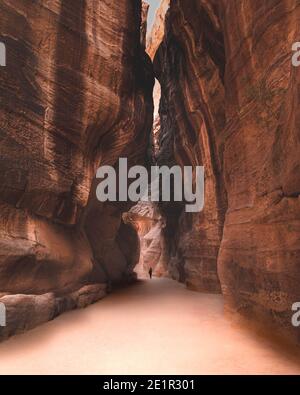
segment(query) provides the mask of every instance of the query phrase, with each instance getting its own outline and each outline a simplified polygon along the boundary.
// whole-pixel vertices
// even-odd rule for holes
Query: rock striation
[[[0,329],[0,337],[4,338],[53,318],[65,310],[87,305],[101,298],[114,286],[133,279],[135,265],[145,273],[151,263],[156,262],[155,275],[170,275],[195,290],[224,293],[226,310],[241,314],[248,319],[271,326],[283,334],[299,341],[299,329],[291,326],[292,304],[300,301],[300,198],[300,139],[299,94],[300,68],[292,67],[292,44],[300,39],[300,6],[298,0],[162,0],[152,31],[146,42],[148,4],[139,0],[97,1],[38,0],[34,1],[6,0],[0,3],[1,22],[0,39],[7,47],[7,66],[0,69],[0,300],[7,308],[8,326]],[[101,165],[117,166],[119,157],[127,157],[129,166],[151,162],[161,165],[205,165],[205,207],[201,213],[186,213],[182,203],[166,202],[156,207],[139,203],[134,209],[128,203],[99,203],[96,198],[96,170]],[[155,102],[160,95],[159,118],[154,110],[152,94],[154,81],[152,59],[157,80],[154,95]]]
[[[165,16],[168,10],[170,4],[170,0],[162,0],[156,12],[155,19],[152,28],[150,32],[148,32],[146,50],[150,57],[153,62],[154,57],[159,46],[164,39],[165,29]],[[153,92],[154,106],[154,119],[158,118],[158,113],[159,101],[161,96],[161,92],[160,85],[156,79]]]
[[[218,260],[219,274],[227,306],[253,320],[270,324],[275,324],[278,329],[289,337],[293,336],[300,340],[299,330],[291,325],[292,312],[291,307],[294,302],[300,301],[300,198],[300,169],[299,98],[300,70],[293,67],[291,61],[293,42],[298,41],[300,36],[299,24],[300,16],[299,1],[279,1],[262,2],[257,0],[252,2],[244,1],[238,4],[222,2],[222,22],[226,53],[225,90],[226,127],[223,132],[224,150],[223,158],[228,204],[222,242]]]
[[[131,225],[136,231],[139,236],[140,244],[140,252],[139,261],[135,269],[135,271],[139,278],[143,278],[148,277],[148,272],[151,266],[153,271],[153,275],[159,277],[166,276],[168,275],[167,266],[167,261],[166,259],[167,255],[165,250],[164,239],[162,236],[162,231],[165,225],[164,220],[159,213],[158,208],[154,203],[141,201],[128,212],[123,215],[124,222]]]
[[[220,292],[220,285],[217,273],[217,260],[222,236],[226,204],[226,195],[222,173],[222,138],[221,133],[225,126],[224,89],[223,79],[224,73],[224,46],[219,19],[211,20],[202,2],[196,1],[185,2],[173,1],[166,16],[165,36],[156,53],[154,63],[156,76],[160,82],[162,92],[160,106],[160,128],[158,163],[162,164],[188,166],[205,165],[205,207],[203,212],[193,214],[184,212],[182,206],[175,203],[169,205],[165,203],[162,207],[167,223],[165,234],[170,253],[170,273],[176,278],[186,283],[190,288],[210,292]]]
[[[73,2],[62,0],[50,2],[46,0],[30,1],[13,0],[0,2],[1,19],[0,39],[7,47],[7,67],[0,70],[0,254],[0,301],[9,301],[8,308],[28,312],[25,325],[20,314],[20,323],[14,321],[7,330],[10,334],[39,322],[52,318],[64,310],[85,304],[74,294],[86,286],[84,301],[92,301],[103,296],[107,287],[130,279],[138,257],[138,237],[132,228],[122,222],[122,213],[130,208],[124,204],[101,204],[96,199],[95,190],[97,183],[94,177],[98,165],[114,165],[121,156],[127,157],[131,164],[144,163],[152,122],[153,107],[152,92],[154,81],[151,62],[141,45],[140,27],[142,6],[140,0],[111,2],[94,0]],[[51,306],[43,316],[37,319],[31,313],[44,297],[51,300]],[[96,284],[101,291],[95,292]]]
[[[167,12],[170,5],[170,0],[162,0],[156,12],[155,19],[151,30],[148,35],[147,40],[147,52],[152,60],[156,53],[158,47],[164,38],[165,30],[165,16]]]
[[[140,31],[140,40],[142,48],[145,49],[146,47],[147,26],[147,21],[149,8],[149,4],[146,1],[142,0],[141,22]]]
[[[155,73],[161,84],[162,92],[160,107],[160,150],[158,157],[161,163],[204,164],[206,173],[205,210],[199,214],[187,214],[171,203],[162,208],[167,221],[165,236],[170,252],[169,268],[174,277],[199,290],[218,291],[220,281],[227,309],[240,313],[246,318],[272,326],[287,336],[299,339],[299,330],[291,326],[292,304],[300,300],[299,280],[300,276],[300,202],[299,198],[300,184],[299,160],[300,148],[298,107],[299,97],[299,69],[293,67],[291,61],[293,43],[299,40],[300,6],[297,0],[268,1],[252,0],[233,1],[221,0],[172,0],[166,17],[165,36],[154,57]]]

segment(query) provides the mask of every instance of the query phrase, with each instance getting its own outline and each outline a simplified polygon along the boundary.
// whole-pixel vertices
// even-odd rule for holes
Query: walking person
[[[152,279],[152,275],[153,271],[152,267],[150,267],[148,272],[149,274],[150,279]]]

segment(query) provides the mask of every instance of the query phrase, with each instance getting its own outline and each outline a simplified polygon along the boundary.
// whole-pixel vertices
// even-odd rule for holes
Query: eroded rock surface
[[[95,190],[97,183],[94,177],[98,165],[114,165],[121,156],[128,157],[130,164],[143,163],[151,129],[153,108],[152,97],[153,75],[151,63],[140,44],[141,2],[122,0],[116,2],[98,1],[35,1],[7,0],[0,3],[1,22],[0,38],[7,46],[7,67],[0,70],[1,97],[0,170],[0,292],[15,300],[13,294],[37,295],[66,292],[71,293],[87,284],[112,284],[130,279],[137,260],[138,239],[131,228],[122,223],[121,214],[130,208],[125,205],[101,204],[96,200]],[[45,319],[56,314],[58,308],[46,315]]]
[[[150,57],[153,62],[154,57],[159,46],[164,39],[165,29],[165,16],[170,4],[170,0],[161,0],[160,6],[158,7],[153,25],[151,31],[148,32],[146,50]],[[159,103],[161,95],[161,90],[159,82],[156,79],[153,92],[154,108],[154,118],[157,118],[158,116]]]
[[[228,207],[218,264],[222,289],[228,306],[254,320],[269,323],[275,323],[278,328],[289,335],[293,332],[300,340],[299,330],[291,325],[292,303],[300,300],[300,196],[300,147],[299,98],[300,70],[291,66],[292,43],[299,40],[300,5],[298,1],[276,1],[262,2],[257,0],[238,3],[224,1],[221,9],[223,17],[223,34],[225,38],[226,62],[225,84],[226,98],[225,103],[227,124],[223,132],[224,150],[224,174],[228,199]]]
[[[158,7],[153,25],[151,30],[148,35],[147,42],[147,52],[153,61],[154,57],[158,47],[163,40],[164,39],[165,29],[165,16],[170,4],[170,0],[161,0],[160,6]]]
[[[140,39],[143,50],[146,46],[147,26],[147,21],[149,8],[149,4],[145,1],[143,0],[142,3],[141,21],[140,34]]]
[[[140,256],[138,264],[135,268],[135,271],[139,278],[148,277],[148,272],[151,266],[153,271],[153,275],[158,277],[167,276],[167,257],[165,249],[164,240],[162,236],[162,231],[165,225],[164,220],[159,213],[158,208],[156,205],[150,202],[140,202],[127,213],[123,214],[124,222],[133,226],[139,236],[140,244]]]
[[[163,0],[146,49],[154,61],[155,73],[161,84],[160,119],[155,119],[152,158],[156,164],[205,165],[205,208],[200,214],[186,214],[182,205],[172,202],[159,205],[165,222],[157,226],[159,219],[140,208],[124,224],[121,213],[130,212],[130,204],[98,203],[95,192],[98,181],[93,177],[99,165],[115,165],[119,157],[127,157],[130,165],[145,162],[153,111],[152,93],[153,79],[151,62],[144,52],[147,6],[137,0],[103,1],[37,1],[5,0],[0,3],[0,40],[7,46],[7,67],[0,69],[0,299],[7,304],[10,324],[2,333],[4,337],[52,318],[63,311],[90,303],[102,297],[110,286],[130,279],[139,254],[139,240],[136,230],[141,229],[145,244],[145,267],[155,260],[167,262],[170,274],[191,288],[207,292],[223,292],[227,308],[257,322],[275,325],[282,333],[299,337],[299,330],[291,325],[292,303],[300,301],[300,196],[299,88],[300,68],[293,68],[291,62],[291,45],[300,39],[300,6],[298,0],[172,0],[168,11],[168,0]],[[19,321],[12,318],[13,310],[18,311]],[[161,228],[165,237],[161,245]],[[162,25],[167,10],[166,25]],[[160,92],[157,84],[156,99]]]
[[[198,1],[183,2],[173,1],[166,16],[165,37],[156,54],[154,61],[156,76],[160,81],[162,92],[160,107],[160,131],[158,163],[171,165],[176,164],[183,166],[205,165],[205,207],[203,212],[192,214],[185,213],[181,204],[164,204],[162,208],[167,220],[165,235],[170,251],[170,270],[173,276],[194,289],[211,292],[220,292],[220,286],[217,274],[217,259],[222,236],[226,201],[226,197],[222,175],[222,146],[221,133],[225,125],[224,92],[223,80],[224,68],[224,49],[220,21],[209,16],[203,3]]]
[[[203,291],[209,283],[211,289],[217,289],[219,277],[227,308],[255,321],[274,325],[283,333],[299,337],[298,330],[291,325],[292,303],[300,300],[299,280],[300,276],[300,202],[299,198],[300,182],[299,162],[300,152],[299,123],[299,70],[291,65],[292,44],[300,38],[299,26],[300,10],[299,1],[221,0],[172,0],[167,17],[164,40],[155,56],[155,72],[162,86],[160,155],[162,163],[204,164],[206,173],[205,210],[199,215],[185,214],[173,204],[164,207],[167,223],[166,239],[171,246],[170,266],[174,276]]]

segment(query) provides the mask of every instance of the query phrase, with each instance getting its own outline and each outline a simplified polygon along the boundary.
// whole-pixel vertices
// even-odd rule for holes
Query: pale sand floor
[[[144,281],[118,291],[99,302],[82,310],[78,310],[67,313],[52,321],[22,335],[14,337],[0,345],[0,373],[5,374],[173,374],[246,374],[250,373],[293,374],[300,374],[300,363],[276,350],[272,344],[255,336],[250,332],[239,328],[224,317],[222,296],[203,294],[186,290],[182,285],[167,279],[154,279],[150,281]]]

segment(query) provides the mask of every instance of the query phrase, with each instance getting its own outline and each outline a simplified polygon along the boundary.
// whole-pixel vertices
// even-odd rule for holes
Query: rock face
[[[227,64],[225,76],[226,106],[226,127],[223,132],[224,148],[224,173],[228,198],[228,207],[218,264],[220,278],[227,305],[251,318],[274,324],[286,334],[294,333],[300,339],[299,330],[291,325],[292,303],[300,300],[299,282],[300,278],[300,143],[299,102],[300,70],[293,67],[291,61],[292,42],[299,41],[300,33],[299,25],[300,9],[298,1],[256,1],[244,1],[238,4],[223,2],[222,12]]]
[[[139,236],[140,242],[140,255],[139,262],[135,269],[136,272],[139,278],[148,277],[148,272],[151,266],[153,271],[153,275],[159,277],[167,275],[167,262],[164,241],[162,235],[162,231],[165,225],[163,219],[159,213],[157,206],[150,202],[140,202],[127,213],[123,214],[124,222],[131,225],[135,229]]]
[[[300,39],[300,9],[298,0],[171,0],[163,0],[146,49],[154,61],[155,74],[161,85],[160,119],[155,118],[151,157],[159,165],[205,165],[205,208],[200,214],[185,213],[183,204],[168,202],[160,205],[161,219],[152,206],[139,205],[131,210],[128,203],[99,203],[96,198],[96,169],[101,165],[116,165],[120,157],[128,158],[128,165],[145,164],[153,120],[152,92],[154,81],[151,62],[145,51],[147,5],[139,0],[99,1],[4,0],[0,4],[1,21],[0,39],[7,47],[7,66],[0,69],[0,300],[7,308],[7,327],[0,329],[2,338],[39,324],[69,309],[84,306],[103,297],[110,287],[131,279],[141,251],[140,267],[144,270],[153,262],[158,262],[154,272],[165,275],[166,261],[171,275],[191,288],[207,292],[223,292],[227,309],[259,322],[272,324],[284,334],[299,337],[299,330],[291,326],[292,304],[300,301],[300,133],[299,100],[300,68],[291,67],[292,44]],[[160,94],[158,84],[154,96]]]
[[[97,182],[94,177],[98,165],[114,165],[121,156],[128,158],[130,164],[143,163],[151,129],[153,108],[152,98],[153,76],[151,63],[140,44],[141,4],[140,0],[111,2],[93,0],[72,2],[64,0],[50,2],[46,0],[30,1],[13,0],[0,2],[1,18],[0,41],[5,43],[7,50],[7,67],[0,69],[1,102],[0,167],[0,293],[10,300],[22,303],[23,297],[14,298],[14,294],[30,295],[30,306],[35,295],[50,294],[55,306],[42,320],[55,316],[67,306],[82,305],[71,297],[75,291],[91,284],[113,284],[129,279],[138,258],[138,238],[133,229],[121,221],[122,212],[130,208],[125,204],[102,204],[96,200],[95,190]],[[74,302],[60,303],[61,298],[71,298]],[[105,287],[101,286],[100,298]]]
[[[167,220],[167,225],[165,234],[170,253],[170,270],[173,276],[194,289],[211,292],[220,292],[220,286],[217,274],[217,259],[222,236],[226,201],[226,196],[222,174],[222,149],[221,132],[225,125],[224,92],[223,78],[224,72],[224,49],[219,21],[211,21],[200,1],[180,2],[173,1],[166,17],[165,37],[156,54],[154,62],[156,75],[160,82],[162,90],[160,109],[160,122],[161,126],[158,161],[159,164],[189,166],[204,165],[206,174],[205,183],[205,209],[202,213],[188,214],[183,211],[182,206],[175,203],[171,205],[165,204],[162,208]]]
[[[164,39],[165,29],[165,16],[170,4],[170,0],[162,0],[159,7],[156,12],[154,23],[150,32],[148,33],[146,50],[153,62],[154,57],[159,46]],[[159,101],[161,96],[161,92],[160,85],[156,79],[153,92],[154,106],[154,118],[157,118],[158,116]]]
[[[140,37],[141,45],[144,50],[146,46],[147,27],[147,21],[149,8],[149,4],[147,2],[143,1],[142,2],[142,9],[141,18]]]
[[[11,295],[7,295],[0,298],[0,302],[4,304],[6,308],[6,319],[7,325],[0,328],[1,338],[2,340],[10,336],[33,328],[40,324],[53,319],[60,314],[66,311],[77,308],[82,308],[103,298],[106,294],[106,284],[94,284],[84,286],[77,290],[63,295],[58,295],[52,292],[38,295],[23,294]]]
[[[167,219],[166,239],[171,251],[170,267],[174,276],[201,290],[217,290],[219,277],[227,308],[256,321],[275,325],[281,332],[299,337],[298,330],[291,325],[291,304],[300,300],[300,199],[300,175],[299,93],[300,70],[291,65],[292,44],[300,38],[299,26],[300,8],[297,0],[268,1],[254,0],[231,1],[225,0],[172,0],[167,16],[164,39],[155,56],[155,72],[162,85],[160,153],[161,163],[204,164],[206,173],[205,210],[199,215],[184,214],[180,207],[170,204],[163,208]]]
[[[153,61],[153,59],[156,53],[158,47],[163,40],[164,39],[165,29],[165,16],[170,4],[170,0],[161,0],[161,2],[159,8],[157,9],[155,18],[154,23],[150,32],[149,33],[147,40],[147,52]]]

